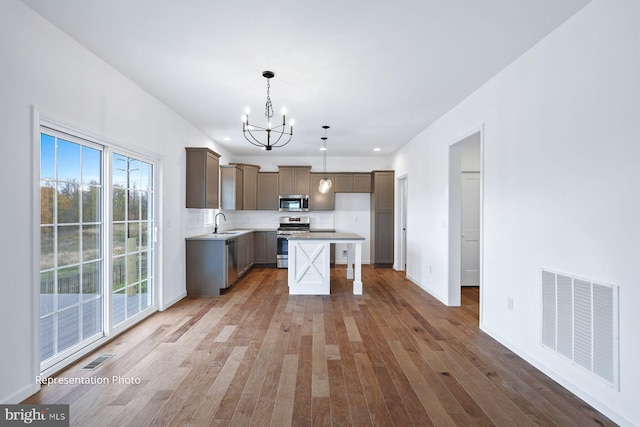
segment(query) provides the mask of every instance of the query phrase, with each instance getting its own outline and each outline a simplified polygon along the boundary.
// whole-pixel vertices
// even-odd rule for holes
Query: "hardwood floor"
[[[288,426],[367,426],[448,425],[471,426],[510,425],[609,426],[612,422],[478,329],[478,288],[464,288],[461,308],[447,308],[392,269],[374,269],[367,266],[363,268],[364,296],[353,296],[343,268],[332,269],[332,296],[288,296],[286,270],[257,268],[221,297],[186,298],[164,312],[156,314],[61,373],[58,378],[96,377],[108,380],[109,384],[49,385],[23,403],[70,403],[71,424],[79,426],[165,425],[170,426]],[[116,354],[95,371],[80,370],[89,362],[104,353]],[[122,384],[124,378],[132,378],[140,384]]]

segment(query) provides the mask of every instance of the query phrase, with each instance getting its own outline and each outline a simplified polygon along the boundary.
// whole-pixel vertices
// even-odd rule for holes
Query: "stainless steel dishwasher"
[[[238,276],[237,246],[237,239],[229,239],[225,241],[226,251],[226,275],[225,288],[227,288],[233,284],[237,280]]]

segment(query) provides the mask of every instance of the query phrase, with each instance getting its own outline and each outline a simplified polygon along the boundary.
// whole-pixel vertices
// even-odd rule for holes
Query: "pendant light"
[[[326,175],[326,161],[327,143],[327,139],[326,133],[330,126],[326,125],[322,126],[324,130],[324,136],[320,138],[323,142],[323,146],[321,149],[323,152],[323,170],[324,176],[319,183],[318,190],[321,194],[325,194],[329,192],[329,191],[332,186],[332,181]]]

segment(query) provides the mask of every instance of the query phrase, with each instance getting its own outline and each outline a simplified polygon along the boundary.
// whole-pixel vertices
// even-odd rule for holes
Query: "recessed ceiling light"
[[[224,141],[231,141],[231,138],[227,136],[228,137],[224,137],[223,140]]]
[[[381,151],[381,148],[377,147],[372,150],[378,152]]]
[[[320,151],[325,151],[328,149],[326,147],[322,147],[321,146]]]

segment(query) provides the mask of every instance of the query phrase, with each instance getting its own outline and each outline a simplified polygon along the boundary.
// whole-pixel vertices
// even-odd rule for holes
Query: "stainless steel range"
[[[287,237],[292,234],[297,233],[305,233],[310,231],[310,218],[305,216],[306,217],[280,217],[280,224],[277,230],[277,268],[288,268],[288,242]]]

